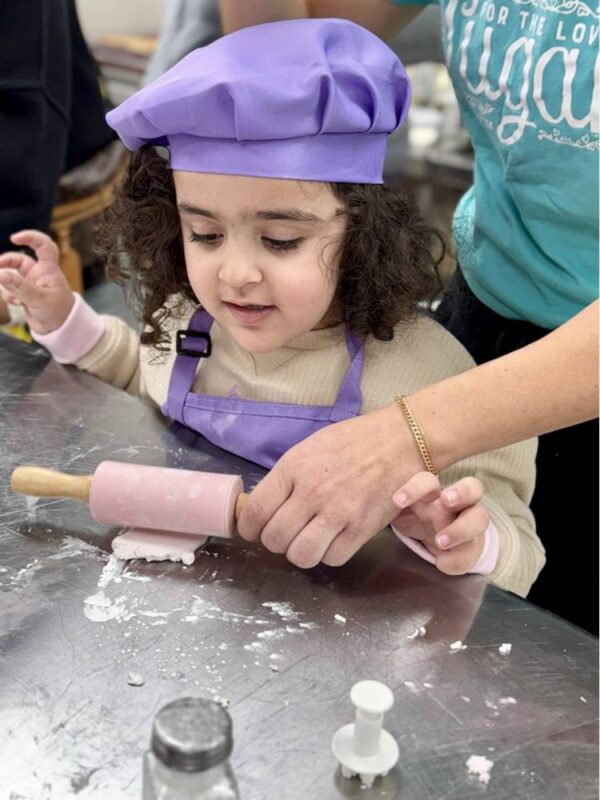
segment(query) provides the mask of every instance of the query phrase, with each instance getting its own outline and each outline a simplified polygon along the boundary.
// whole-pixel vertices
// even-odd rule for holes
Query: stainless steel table
[[[23,498],[10,493],[7,480],[14,465],[30,462],[79,473],[89,472],[106,459],[241,473],[251,488],[262,476],[258,468],[167,428],[151,407],[90,377],[49,361],[43,351],[0,335],[0,598],[0,799],[5,800],[127,800],[140,797],[141,756],[148,743],[153,712],[174,697],[193,694],[229,701],[236,736],[233,762],[244,800],[318,800],[345,797],[433,800],[470,798],[563,800],[597,798],[597,640],[571,625],[475,578],[446,578],[408,552],[390,532],[383,532],[342,569],[322,567],[304,572],[255,545],[212,540],[190,569],[174,564],[134,562],[123,568],[110,555],[110,541],[117,531],[94,525],[85,506],[69,500]],[[354,718],[348,694],[354,681],[375,678],[391,686],[397,700],[384,725],[399,741],[401,756],[398,768],[367,791],[340,777],[329,748],[333,732]],[[485,756],[493,764],[486,775],[469,774],[466,764],[471,755]],[[130,671],[143,676],[143,686],[127,685]],[[503,642],[513,646],[509,655],[498,651]],[[460,639],[467,649],[449,647]]]

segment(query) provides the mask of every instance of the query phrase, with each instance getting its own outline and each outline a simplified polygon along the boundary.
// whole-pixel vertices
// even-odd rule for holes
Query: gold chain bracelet
[[[426,439],[421,429],[411,411],[404,395],[394,397],[394,401],[402,411],[412,433],[413,437],[422,457],[424,463],[427,470],[435,476],[437,476],[438,472],[435,467],[432,459]]]

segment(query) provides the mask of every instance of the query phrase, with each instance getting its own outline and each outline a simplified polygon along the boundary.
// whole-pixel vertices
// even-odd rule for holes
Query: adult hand
[[[398,511],[392,502],[393,493],[412,475],[423,468],[420,456],[400,410],[393,404],[375,412],[326,427],[289,450],[253,491],[240,516],[237,529],[243,538],[250,541],[260,540],[269,551],[285,554],[290,562],[302,568],[309,568],[321,562],[331,566],[343,565],[371,538],[397,516]]]

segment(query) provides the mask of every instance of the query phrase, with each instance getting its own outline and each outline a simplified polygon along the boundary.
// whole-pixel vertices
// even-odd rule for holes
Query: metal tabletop
[[[243,474],[248,489],[260,479],[262,470],[179,431],[169,430],[151,407],[84,374],[51,362],[43,351],[0,334],[0,800],[132,800],[141,796],[141,763],[156,709],[178,696],[201,695],[228,702],[234,725],[233,764],[243,800],[325,800],[336,798],[557,800],[597,798],[597,638],[485,582],[479,577],[447,578],[409,552],[388,530],[379,534],[347,566],[300,571],[278,556],[239,540],[210,542],[193,565],[116,561],[109,553],[115,532],[92,522],[87,507],[73,500],[24,498],[10,493],[8,475],[18,463],[36,463],[75,473],[91,472],[106,459]],[[400,744],[400,765],[368,790],[341,777],[329,747],[334,731],[354,718],[348,694],[354,682],[367,678],[383,681],[394,691],[395,704],[383,723]],[[465,763],[475,754],[491,761],[488,773],[470,774]],[[130,671],[143,676],[141,687],[127,684]],[[511,644],[511,653],[499,652],[502,644]]]

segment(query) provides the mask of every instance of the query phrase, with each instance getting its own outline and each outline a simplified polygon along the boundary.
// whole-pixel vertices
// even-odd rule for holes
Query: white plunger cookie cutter
[[[355,722],[342,727],[334,734],[332,741],[333,752],[341,767],[343,778],[351,778],[358,774],[364,787],[371,787],[376,777],[387,775],[397,762],[399,757],[399,748],[394,738],[382,728],[384,715],[393,705],[394,699],[392,692],[387,686],[377,681],[365,680],[357,683],[351,688],[350,699],[356,709]]]

